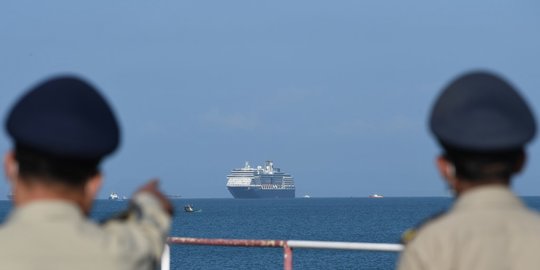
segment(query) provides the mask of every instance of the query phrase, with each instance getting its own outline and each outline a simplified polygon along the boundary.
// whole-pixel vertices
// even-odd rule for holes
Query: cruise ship
[[[227,177],[227,188],[234,198],[295,198],[295,186],[293,177],[289,174],[280,171],[280,169],[275,167],[274,166],[272,161],[266,161],[265,166],[258,166],[255,168],[251,167],[247,161],[244,167],[233,169]]]

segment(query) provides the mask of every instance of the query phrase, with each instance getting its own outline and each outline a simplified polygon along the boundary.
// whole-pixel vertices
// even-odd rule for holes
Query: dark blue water
[[[448,208],[452,201],[448,198],[389,198],[379,199],[357,198],[313,198],[309,199],[261,200],[210,199],[175,200],[176,211],[170,236],[213,238],[269,239],[348,241],[388,243],[398,243],[402,232],[434,214]],[[189,246],[176,245],[171,247],[171,269],[283,269],[283,251],[279,248],[256,248]],[[353,251],[294,249],[293,264],[295,269],[394,269],[398,255],[393,253]],[[97,201],[91,217],[98,220],[111,216],[126,207],[127,202],[109,201]],[[11,207],[11,203],[3,200],[0,204],[0,218],[4,219]],[[531,208],[540,209],[540,197],[526,197],[525,201]],[[183,213],[183,205],[190,203],[204,211],[197,213]]]

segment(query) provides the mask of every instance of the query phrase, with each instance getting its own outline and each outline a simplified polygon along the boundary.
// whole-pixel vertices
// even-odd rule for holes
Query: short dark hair
[[[15,159],[18,161],[19,173],[23,179],[36,179],[35,181],[54,183],[58,183],[74,187],[79,187],[83,185],[93,176],[100,172],[98,167],[101,159],[80,159],[54,156],[16,143],[15,150]]]
[[[444,157],[454,164],[456,172],[456,176],[462,180],[473,181],[498,180],[508,181],[515,172],[524,155],[524,150],[523,148],[494,151],[488,151],[479,152],[460,149],[443,144],[443,147],[445,151]]]

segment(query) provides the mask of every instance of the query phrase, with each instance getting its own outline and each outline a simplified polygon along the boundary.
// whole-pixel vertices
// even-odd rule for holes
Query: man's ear
[[[84,190],[84,196],[81,200],[81,205],[83,212],[87,215],[89,215],[93,202],[97,195],[101,187],[102,183],[102,177],[101,173],[97,173],[97,174],[93,176],[85,183]]]
[[[453,164],[447,160],[444,156],[438,156],[436,160],[436,162],[437,168],[442,177],[445,178],[455,177],[455,170]]]
[[[455,167],[453,163],[443,156],[438,156],[436,160],[437,168],[439,172],[447,184],[454,190],[456,190],[457,180],[456,176]]]
[[[12,186],[14,185],[16,180],[18,179],[19,173],[19,167],[13,151],[10,151],[5,154],[4,159],[4,170],[6,177]]]
[[[85,191],[85,197],[89,200],[93,201],[100,189],[102,185],[102,178],[103,180],[101,173],[97,173],[96,175],[91,177],[89,181],[85,184],[85,188],[84,193]]]

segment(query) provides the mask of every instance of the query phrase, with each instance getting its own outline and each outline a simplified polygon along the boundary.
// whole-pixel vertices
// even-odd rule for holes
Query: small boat
[[[118,194],[114,192],[112,192],[111,194],[110,192],[108,199],[111,200],[119,200],[120,198]]]
[[[370,197],[368,198],[383,198],[384,196],[377,194],[372,194],[368,196]]]
[[[200,212],[203,210],[201,209],[197,209],[193,208],[193,206],[189,204],[184,206],[184,211],[189,213]]]
[[[306,195],[303,196],[303,198],[311,198],[311,196],[306,194]]]

